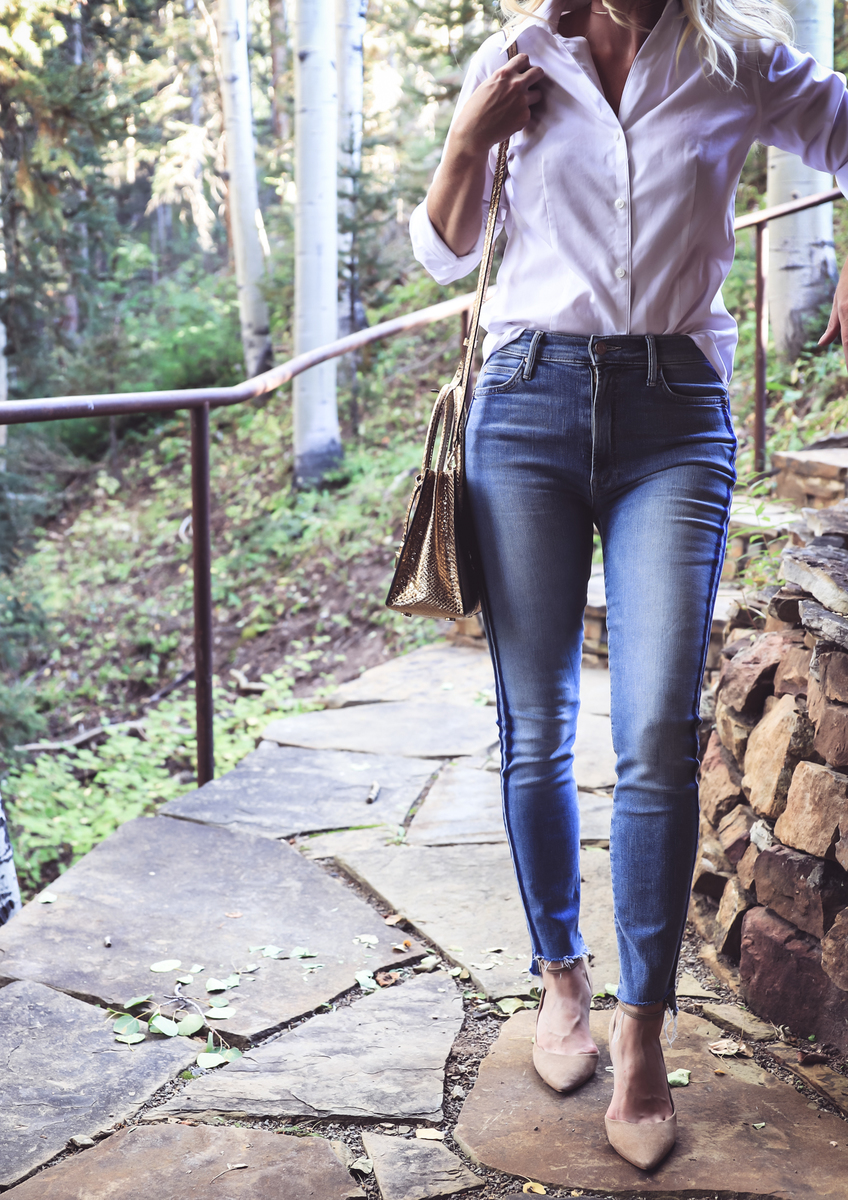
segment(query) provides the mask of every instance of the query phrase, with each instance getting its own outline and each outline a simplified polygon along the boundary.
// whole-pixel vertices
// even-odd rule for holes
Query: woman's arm
[[[444,155],[427,197],[427,212],[434,228],[447,247],[460,257],[471,252],[480,235],[480,219],[485,187],[487,158],[490,148],[525,127],[531,119],[531,109],[541,98],[540,83],[545,75],[541,68],[531,66],[527,54],[518,54],[481,83],[457,115],[451,128]]]

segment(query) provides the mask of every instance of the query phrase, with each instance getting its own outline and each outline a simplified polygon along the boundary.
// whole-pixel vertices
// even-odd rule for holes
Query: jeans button
[[[601,356],[605,354],[607,348],[605,342],[596,342],[593,348],[595,353]]]

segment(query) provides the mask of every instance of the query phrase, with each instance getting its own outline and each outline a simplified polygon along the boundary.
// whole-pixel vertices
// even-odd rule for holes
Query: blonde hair
[[[678,47],[678,55],[688,37],[694,36],[696,48],[706,72],[733,84],[736,80],[738,61],[737,50],[747,42],[763,41],[791,44],[794,36],[794,25],[790,15],[777,0],[681,0],[687,26]],[[535,12],[544,0],[500,0],[501,7],[510,24]],[[613,20],[623,27],[640,28],[638,22],[624,9],[618,7],[615,0],[600,0]]]

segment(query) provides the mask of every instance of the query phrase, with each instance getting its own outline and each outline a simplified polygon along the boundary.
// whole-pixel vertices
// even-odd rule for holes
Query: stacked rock
[[[848,1051],[848,500],[830,509],[805,513],[782,557],[785,586],[765,591],[729,624],[715,696],[714,725],[701,764],[701,836],[693,883],[692,917],[700,933],[738,965],[746,1003],[760,1016]]]

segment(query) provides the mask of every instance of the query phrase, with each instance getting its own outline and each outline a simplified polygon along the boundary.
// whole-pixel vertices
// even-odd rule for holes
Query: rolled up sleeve
[[[759,72],[758,87],[761,108],[759,140],[800,157],[806,165],[833,175],[844,195],[848,196],[848,90],[843,76],[822,66],[812,56],[780,44]]]
[[[480,222],[480,232],[474,248],[465,255],[457,255],[446,245],[433,226],[428,213],[426,199],[414,210],[410,218],[409,229],[414,257],[438,283],[445,285],[460,279],[472,272],[480,264],[485,238],[485,229],[498,149],[496,145],[489,153]],[[505,41],[502,32],[487,40],[472,59],[457,102],[451,125],[477,87],[505,61]],[[496,233],[500,232],[506,219],[507,201],[504,191],[500,203]],[[449,130],[445,148],[451,139]]]

